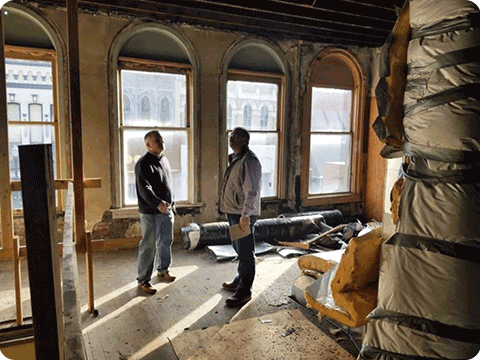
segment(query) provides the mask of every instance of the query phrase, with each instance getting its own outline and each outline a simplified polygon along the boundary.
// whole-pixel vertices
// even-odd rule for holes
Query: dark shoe
[[[240,307],[244,305],[249,301],[251,300],[251,296],[239,297],[235,294],[226,299],[226,305],[229,307]]]
[[[177,278],[173,276],[172,276],[167,272],[162,273],[158,272],[157,274],[160,280],[162,280],[168,282],[172,282]]]
[[[237,286],[234,282],[223,282],[222,284],[222,288],[227,290],[234,291],[236,290]]]
[[[152,294],[151,295],[155,294],[157,290],[149,283],[151,282],[146,282],[148,283],[140,284],[139,285],[139,289],[148,294]]]

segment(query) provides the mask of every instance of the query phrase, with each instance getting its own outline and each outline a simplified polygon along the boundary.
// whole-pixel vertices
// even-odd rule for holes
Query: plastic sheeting
[[[325,212],[327,219],[322,211],[311,215],[302,216],[300,212],[299,216],[268,219],[258,219],[254,227],[256,241],[263,241],[271,243],[278,241],[294,241],[299,240],[312,233],[321,233],[327,231],[330,227],[329,223],[335,223],[343,216],[337,209],[335,212],[329,211]],[[181,229],[182,239],[182,243],[185,249],[191,250],[210,245],[223,245],[230,244],[229,226],[227,222],[215,222],[217,223],[201,224],[192,223]]]
[[[472,2],[465,0],[410,0],[411,39],[409,43],[407,60],[408,70],[404,101],[403,183],[400,194],[396,232],[382,246],[378,300],[378,305],[370,315],[359,359],[470,359],[480,351],[480,186],[478,174],[480,162],[480,51],[479,10]]]

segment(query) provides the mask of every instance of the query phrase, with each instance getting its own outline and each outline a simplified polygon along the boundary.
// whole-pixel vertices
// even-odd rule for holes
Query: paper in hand
[[[251,232],[250,226],[247,226],[247,227],[244,232],[240,227],[239,224],[236,224],[229,227],[230,235],[232,240],[237,240],[245,237],[252,233]]]

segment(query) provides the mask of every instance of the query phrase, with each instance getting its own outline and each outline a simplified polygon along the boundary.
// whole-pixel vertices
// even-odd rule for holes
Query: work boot
[[[243,297],[236,294],[234,294],[226,299],[226,305],[229,307],[240,307],[244,305],[249,301],[251,300],[251,296],[243,296]]]
[[[168,272],[164,272],[162,273],[158,272],[157,274],[160,280],[162,280],[168,282],[173,282],[176,278],[177,277],[171,276]]]
[[[139,284],[139,289],[146,293],[151,295],[155,294],[157,290],[152,286],[150,282],[145,282],[147,283]]]
[[[237,287],[237,285],[233,282],[223,282],[222,284],[222,288],[230,291],[235,291]]]

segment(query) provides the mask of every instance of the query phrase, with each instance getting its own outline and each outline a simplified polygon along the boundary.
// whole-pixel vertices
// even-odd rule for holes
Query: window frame
[[[302,151],[301,197],[303,206],[313,206],[339,203],[358,202],[362,200],[362,196],[364,185],[364,180],[361,175],[363,166],[363,134],[365,91],[365,78],[359,62],[349,51],[341,49],[329,49],[322,53],[312,62],[309,73],[306,78],[306,89],[304,101],[304,118],[302,134],[303,143]],[[350,131],[351,135],[350,176],[350,190],[345,192],[322,194],[310,194],[310,152],[311,138],[312,134],[320,132],[311,130],[311,111],[312,91],[314,87],[352,90],[351,114],[350,116],[351,126]],[[325,59],[334,59],[342,62],[346,69],[350,71],[349,75],[352,77],[354,82],[352,86],[346,86],[342,84],[336,84],[335,80],[320,82],[311,80],[312,76],[312,72],[322,67],[318,65]]]
[[[188,175],[189,179],[187,200],[180,201],[176,201],[176,205],[194,204],[195,200],[194,191],[195,184],[194,171],[194,155],[195,150],[194,143],[194,136],[192,123],[193,113],[192,108],[193,92],[193,71],[191,65],[182,63],[152,60],[120,56],[118,59],[118,65],[117,69],[118,75],[118,125],[119,155],[118,174],[120,181],[120,194],[119,199],[121,208],[130,208],[137,207],[137,204],[132,204],[126,205],[124,189],[125,189],[125,175],[123,171],[124,151],[124,131],[129,129],[149,131],[155,129],[167,131],[175,131],[181,129],[187,130],[187,145],[189,150],[188,161]],[[178,127],[155,125],[157,126],[135,126],[123,124],[123,99],[124,95],[122,91],[121,74],[122,70],[127,70],[149,72],[176,74],[186,75],[186,122],[185,127]],[[132,103],[130,101],[130,111],[132,107]],[[152,114],[152,108],[150,108],[150,114]],[[153,109],[154,112],[159,109]]]
[[[5,60],[10,59],[33,61],[42,61],[51,63],[52,90],[52,99],[53,103],[49,104],[50,108],[54,113],[50,115],[49,121],[46,121],[43,115],[45,110],[42,105],[42,117],[40,121],[30,121],[30,104],[40,104],[29,101],[26,105],[28,116],[24,121],[22,118],[22,114],[20,111],[20,120],[7,120],[7,125],[36,126],[50,125],[54,127],[55,137],[54,135],[55,147],[55,177],[60,179],[64,162],[61,156],[61,146],[58,145],[61,143],[61,125],[59,119],[59,105],[58,80],[57,76],[58,70],[58,62],[57,55],[55,50],[26,47],[25,46],[5,45]],[[57,195],[57,203],[56,201],[57,210],[63,210],[63,195],[61,191]],[[10,103],[19,104],[22,112],[22,104],[18,101],[14,101]],[[15,212],[23,212],[23,209],[14,209]],[[23,80],[19,82],[24,83]],[[9,181],[16,181],[11,179]]]
[[[253,130],[248,129],[251,134],[256,133],[276,133],[278,138],[277,153],[276,175],[277,177],[275,195],[271,196],[261,197],[262,201],[276,200],[282,198],[284,193],[286,184],[283,180],[285,175],[284,163],[285,155],[285,139],[284,135],[285,117],[285,109],[286,101],[285,97],[286,81],[286,76],[283,74],[279,74],[246,70],[242,70],[228,69],[225,86],[225,100],[226,107],[225,111],[227,115],[229,103],[228,98],[228,81],[239,81],[267,83],[272,83],[278,85],[277,102],[277,118],[275,130],[261,129],[261,128]],[[231,131],[228,127],[228,116],[225,121],[226,139]],[[228,141],[226,154],[229,154]]]

